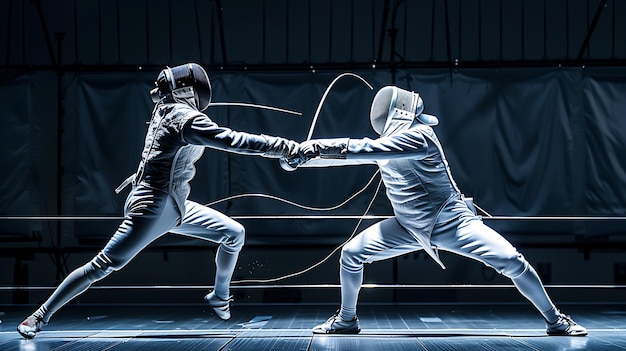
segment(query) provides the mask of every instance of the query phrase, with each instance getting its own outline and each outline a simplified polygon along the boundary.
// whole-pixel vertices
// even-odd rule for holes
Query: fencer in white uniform
[[[124,267],[136,255],[154,240],[169,232],[210,241],[219,245],[215,259],[216,269],[214,289],[204,298],[219,317],[225,320],[230,319],[229,300],[229,286],[239,253],[245,241],[245,228],[233,219],[213,209],[189,200],[190,182],[195,174],[195,163],[202,155],[206,147],[229,152],[275,158],[287,157],[297,152],[298,143],[283,138],[235,131],[218,125],[202,112],[208,107],[212,94],[210,80],[205,70],[194,62],[162,70],[155,81],[156,87],[151,93],[155,104],[145,139],[141,160],[136,173],[127,180],[132,183],[132,189],[125,202],[124,219],[106,245],[92,260],[70,273],[46,301],[17,327],[18,332],[26,338],[33,338],[60,308],[87,289],[91,284]]]
[[[372,103],[370,118],[373,129],[381,136],[376,139],[365,138],[359,139],[342,138],[309,140],[301,143],[299,157],[284,160],[292,169],[301,166],[318,167],[373,163],[378,164],[388,197],[393,208],[394,216],[368,227],[343,246],[340,260],[341,308],[324,323],[313,328],[313,333],[360,333],[360,328],[357,313],[357,299],[362,284],[364,264],[387,259],[422,249],[444,268],[437,251],[444,250],[480,261],[513,281],[520,293],[528,299],[546,320],[548,335],[587,335],[586,329],[558,310],[547,294],[536,272],[526,259],[501,235],[483,223],[467,204],[453,179],[440,142],[431,126],[438,124],[438,118],[423,113],[423,102],[419,94],[388,85],[378,91]]]

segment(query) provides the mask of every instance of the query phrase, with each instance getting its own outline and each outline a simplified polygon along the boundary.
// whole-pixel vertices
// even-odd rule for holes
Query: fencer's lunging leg
[[[361,233],[344,245],[341,252],[340,263],[341,306],[339,313],[340,318],[347,321],[354,319],[357,313],[357,303],[363,279],[364,259],[365,246],[367,245],[367,237],[373,235],[368,233],[379,231],[374,225]]]
[[[214,290],[205,295],[204,299],[213,309],[218,317],[224,320],[230,319],[231,315],[229,307],[230,297],[230,285],[239,254],[244,244],[245,238],[245,229],[241,224],[229,217],[215,210],[192,201],[187,200],[185,204],[186,212],[181,224],[170,231],[174,233],[210,241],[219,244],[215,258],[216,270],[214,284]]]
[[[217,251],[215,260],[216,266],[215,286],[214,291],[216,295],[222,299],[228,299],[230,294],[230,284],[237,262],[239,254],[243,246],[245,234],[243,227],[241,227],[238,231],[234,232],[227,240],[221,243]]]
[[[479,261],[493,268],[499,273],[511,279],[521,294],[532,303],[535,308],[541,313],[548,322],[555,322],[558,318],[558,311],[547,294],[536,272],[526,259],[505,238],[472,215],[461,217],[460,222],[452,221],[440,226],[436,227],[431,239],[433,243],[442,249],[456,253]]]
[[[350,268],[344,265],[344,253],[342,250],[342,263],[340,269],[341,299],[340,317],[345,320],[352,320],[356,315],[356,310],[358,297],[363,279],[363,263],[358,264],[356,265],[361,267],[354,270],[353,266]]]
[[[18,325],[17,330],[24,338],[29,339],[33,338],[41,329],[45,325],[49,322],[54,313],[74,298],[89,288],[92,283],[105,277],[114,270],[111,260],[105,254],[101,252],[93,260],[69,274],[50,297],[32,314],[26,318],[23,322]]]
[[[22,323],[20,333],[26,337],[31,338],[39,331],[39,321],[47,323],[55,312],[87,289],[95,282],[102,279],[114,271],[121,269],[137,254],[152,241],[167,231],[177,222],[178,214],[171,197],[157,193],[150,189],[134,189],[134,194],[127,203],[126,217],[102,251],[88,263],[69,274],[49,298],[29,318],[34,317],[33,324],[28,319]],[[145,206],[148,202],[151,206]]]
[[[559,312],[549,297],[542,284],[538,275],[532,266],[526,262],[526,270],[516,277],[511,277],[511,279],[518,290],[518,291],[530,301],[549,323],[553,323],[557,321]]]
[[[104,278],[113,271],[112,262],[105,254],[101,252],[92,260],[83,266],[76,269],[68,275],[51,296],[34,314],[41,319],[44,323],[48,323],[53,314],[75,297],[79,295],[89,288],[93,283]]]
[[[216,295],[220,299],[226,301],[229,299],[229,288],[231,280],[238,258],[239,253],[244,245],[245,239],[245,229],[241,224],[222,213],[193,201],[188,200],[185,202],[186,212],[181,224],[171,230],[171,232],[182,235],[210,241],[219,244],[215,260],[216,266],[215,287],[210,296]]]
[[[401,227],[395,218],[388,218],[369,227],[345,244],[342,250],[340,262],[341,302],[340,317],[345,320],[352,320],[356,314],[358,296],[362,285],[364,264],[396,257],[422,248],[417,241]]]
[[[241,244],[234,244],[231,240],[230,245],[223,241],[218,248],[215,259],[216,267],[214,290],[205,296],[204,299],[211,306],[218,317],[224,320],[229,320],[231,316],[230,309],[230,303],[231,299],[230,292],[230,284],[232,277],[238,258],[239,252],[243,244],[243,228],[239,236]]]

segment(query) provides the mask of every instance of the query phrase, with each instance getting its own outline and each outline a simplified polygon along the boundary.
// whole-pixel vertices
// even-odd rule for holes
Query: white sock
[[[356,308],[347,308],[343,306],[342,306],[340,310],[339,316],[342,320],[346,321],[350,321],[353,320],[356,316]]]
[[[226,251],[220,246],[217,251],[215,262],[216,262],[216,266],[215,287],[213,293],[222,300],[228,300],[230,292],[229,288],[231,280],[237,261],[239,252],[231,253]]]

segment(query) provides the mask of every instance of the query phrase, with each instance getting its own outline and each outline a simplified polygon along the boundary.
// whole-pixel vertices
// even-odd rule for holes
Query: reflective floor
[[[32,306],[0,306],[0,350],[255,350],[383,350],[387,351],[402,350],[562,350],[626,350],[626,305],[560,305],[561,308],[589,330],[588,337],[558,337],[546,335],[542,318],[528,304],[446,305],[361,305],[359,310],[362,332],[358,335],[338,335],[328,336],[312,335],[310,328],[325,321],[334,311],[335,305],[274,304],[254,305],[236,304],[232,306],[233,318],[227,322],[219,320],[205,305],[189,305],[117,306],[107,305],[89,306],[71,305],[60,311],[35,339],[25,341],[15,330],[17,324],[33,310]]]

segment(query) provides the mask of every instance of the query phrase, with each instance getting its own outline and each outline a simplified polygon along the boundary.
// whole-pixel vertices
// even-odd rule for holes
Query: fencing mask
[[[410,127],[415,119],[424,124],[432,126],[438,124],[438,119],[434,116],[422,113],[424,109],[423,102],[419,94],[412,92],[393,86],[385,86],[378,91],[373,100],[370,112],[370,120],[373,128],[380,136],[387,136]]]
[[[155,83],[157,87],[151,91],[152,101],[157,102],[163,96],[171,94],[174,100],[184,100],[192,104],[200,111],[204,111],[208,106],[211,100],[212,92],[210,81],[206,72],[199,64],[192,63],[176,66],[171,68],[167,67],[160,72]]]

